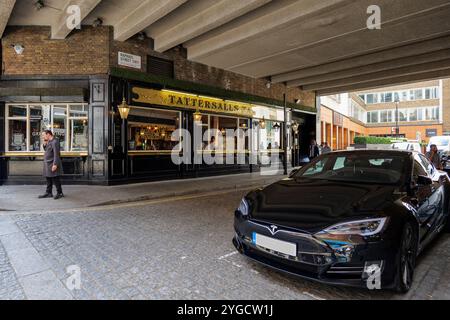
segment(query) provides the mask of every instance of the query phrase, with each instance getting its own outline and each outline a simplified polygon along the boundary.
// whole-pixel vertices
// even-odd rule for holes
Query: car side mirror
[[[420,174],[417,178],[417,185],[423,186],[430,185],[433,183],[432,179],[427,176],[421,175]]]
[[[298,169],[293,169],[289,174],[289,176],[287,177],[291,178],[300,170]]]

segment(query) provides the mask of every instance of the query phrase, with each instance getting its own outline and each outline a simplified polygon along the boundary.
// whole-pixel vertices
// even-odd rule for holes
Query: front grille
[[[336,265],[329,268],[326,273],[327,277],[332,278],[338,278],[343,279],[341,278],[350,279],[361,279],[364,270],[364,266],[352,266]]]

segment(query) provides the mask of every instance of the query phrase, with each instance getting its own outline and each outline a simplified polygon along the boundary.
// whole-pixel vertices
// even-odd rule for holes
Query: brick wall
[[[99,27],[83,26],[81,30],[75,30],[64,40],[50,40],[50,27],[28,26],[26,27],[8,27],[2,39],[3,63],[3,75],[71,75],[94,74],[106,74],[110,67],[118,66],[118,52],[120,51],[141,56],[142,65],[140,70],[129,68],[132,70],[146,72],[147,66],[147,56],[152,55],[173,60],[176,79],[194,82],[279,100],[283,100],[283,91],[287,91],[287,101],[292,102],[296,99],[300,99],[304,105],[315,106],[315,96],[313,92],[304,92],[297,88],[286,89],[283,84],[273,84],[270,88],[266,88],[266,81],[262,79],[255,79],[220,69],[187,60],[185,49],[178,47],[174,48],[163,54],[152,50],[152,39],[140,40],[134,37],[124,42],[113,41],[113,27],[103,26]],[[23,55],[17,55],[11,45],[21,43],[25,48]]]
[[[50,40],[50,27],[30,26],[28,27],[8,27],[5,32],[2,39],[2,73],[6,75],[60,75],[103,74],[108,72],[109,64],[109,54],[108,27],[100,27],[96,28],[88,26],[83,26],[82,30],[75,30],[64,40]],[[25,48],[22,55],[17,55],[12,47],[13,44],[21,44]]]
[[[243,92],[249,94],[275,99],[282,100],[285,87],[281,84],[273,84],[270,89],[266,87],[266,81],[262,79],[255,79],[231,72],[191,61],[186,59],[186,53],[184,49],[178,46],[162,54],[151,49],[152,45],[150,40],[139,40],[135,37],[125,42],[114,41],[111,33],[111,66],[119,67],[137,71],[146,72],[147,66],[147,55],[151,55],[171,60],[174,62],[175,79],[188,81],[223,88],[230,90]],[[287,100],[294,103],[294,99],[300,99],[304,105],[315,106],[315,96],[313,92],[305,92],[297,88],[292,88],[287,90]],[[133,54],[141,56],[142,65],[140,70],[119,66],[117,60],[119,51]]]
[[[443,115],[443,131],[446,132],[450,132],[450,79],[443,79],[442,97]]]
[[[315,94],[312,92],[306,92],[296,88],[292,88],[286,89],[283,84],[272,84],[270,88],[266,87],[267,80],[261,79],[256,79],[224,70],[187,60],[185,50],[180,47],[175,47],[166,53],[174,60],[175,76],[177,79],[189,81],[220,87],[231,90],[264,97],[282,100],[285,89],[287,93],[287,101],[294,102],[294,99],[300,99],[304,105],[315,106]]]
[[[442,125],[438,124],[422,125],[405,125],[401,124],[399,128],[401,136],[403,133],[407,139],[411,140],[415,140],[417,132],[420,132],[422,140],[428,142],[430,138],[426,136],[426,129],[436,129],[438,135],[442,135],[443,131],[442,129]],[[392,129],[395,125],[391,126],[379,127],[367,127],[367,135],[392,135]]]

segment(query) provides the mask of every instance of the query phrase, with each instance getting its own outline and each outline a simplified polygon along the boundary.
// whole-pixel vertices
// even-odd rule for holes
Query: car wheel
[[[406,222],[402,234],[401,243],[397,257],[397,265],[395,281],[395,291],[402,293],[406,293],[411,287],[413,281],[416,258],[417,250],[417,238],[415,230],[410,222]]]

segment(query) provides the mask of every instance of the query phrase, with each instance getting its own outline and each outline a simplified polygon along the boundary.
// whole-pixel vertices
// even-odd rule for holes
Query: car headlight
[[[324,233],[337,235],[341,234],[357,234],[363,236],[370,236],[379,233],[383,228],[388,218],[385,217],[381,218],[369,219],[353,221],[342,223],[337,224],[329,227],[318,233],[323,235]]]
[[[249,213],[249,205],[248,201],[244,198],[243,197],[239,205],[238,210],[239,211],[240,211],[242,215],[247,216]]]

